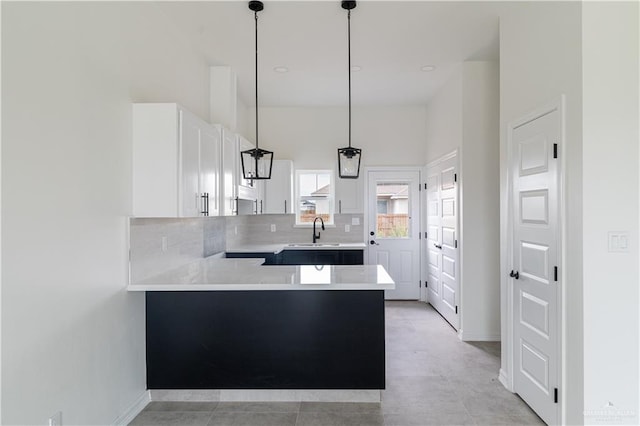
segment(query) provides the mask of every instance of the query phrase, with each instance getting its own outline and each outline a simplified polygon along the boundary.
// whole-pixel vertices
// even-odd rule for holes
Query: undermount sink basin
[[[337,243],[295,243],[291,244],[288,244],[288,247],[337,247],[341,244]]]

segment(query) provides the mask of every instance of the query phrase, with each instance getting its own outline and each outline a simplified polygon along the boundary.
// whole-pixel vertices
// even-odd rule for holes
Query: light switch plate
[[[624,231],[620,232],[608,232],[608,251],[621,253],[622,252],[630,252],[630,236],[629,232]]]
[[[270,232],[276,232],[276,224],[271,224],[270,227]]]

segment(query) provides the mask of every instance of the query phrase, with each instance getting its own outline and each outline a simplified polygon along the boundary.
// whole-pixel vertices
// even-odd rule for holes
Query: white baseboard
[[[510,384],[510,380],[508,374],[501,368],[499,372],[499,374],[498,378],[500,382],[505,388],[511,392],[513,392],[513,389],[511,389]]]
[[[462,329],[458,331],[458,336],[460,340],[469,342],[474,341],[479,341],[500,342],[501,340],[501,333],[474,333],[464,332]]]
[[[303,401],[326,402],[381,402],[381,390],[297,390],[275,389],[261,390],[241,389],[237,390],[228,389],[224,390],[150,390],[151,401],[270,401]]]
[[[113,426],[125,426],[132,422],[135,417],[148,405],[151,400],[149,391],[144,391],[128,409],[113,422]]]

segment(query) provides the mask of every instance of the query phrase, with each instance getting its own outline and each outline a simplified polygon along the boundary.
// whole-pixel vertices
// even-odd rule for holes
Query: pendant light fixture
[[[244,180],[262,179],[270,179],[271,175],[273,159],[273,152],[259,148],[258,106],[258,12],[263,10],[264,6],[262,1],[253,0],[248,3],[249,9],[254,12],[255,22],[255,117],[255,141],[256,145],[254,149],[241,151],[241,161]]]
[[[349,89],[348,120],[348,136],[349,146],[347,147],[338,149],[338,161],[339,177],[344,178],[357,179],[359,176],[359,172],[362,150],[351,146],[351,74],[352,70],[351,63],[351,49],[350,28],[351,10],[356,7],[356,0],[343,0],[341,3],[343,9],[347,10],[348,34],[348,85]]]

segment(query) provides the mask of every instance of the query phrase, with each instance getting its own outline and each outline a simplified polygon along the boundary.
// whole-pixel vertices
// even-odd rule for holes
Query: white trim
[[[229,401],[303,401],[326,402],[381,402],[381,391],[376,389],[370,390],[352,389],[338,389],[334,390],[328,389],[315,390],[307,389],[292,390],[288,389],[216,389],[196,390],[179,389],[175,390],[150,390],[151,400],[156,401],[191,401],[206,402]]]
[[[513,389],[510,385],[510,380],[509,376],[507,372],[501,368],[499,371],[498,381],[508,390],[513,393]]]
[[[118,426],[125,426],[132,422],[137,415],[141,413],[144,409],[151,401],[150,392],[147,390],[142,393],[130,407],[113,422],[113,425]]]
[[[566,142],[566,128],[565,95],[561,94],[558,98],[507,124],[506,161],[506,242],[502,240],[501,245],[506,243],[506,251],[501,253],[501,265],[506,265],[501,276],[501,297],[506,292],[506,298],[502,299],[501,313],[506,319],[506,332],[503,338],[502,350],[507,352],[507,368],[502,367],[500,371],[501,382],[510,391],[514,392],[514,378],[513,374],[514,358],[514,325],[513,288],[508,283],[505,272],[513,268],[513,250],[512,245],[514,228],[512,182],[511,177],[512,167],[511,163],[513,134],[514,130],[540,117],[556,111],[560,113],[559,121],[560,125],[560,138],[558,142],[559,169],[558,178],[558,251],[560,274],[556,287],[559,314],[557,327],[558,369],[558,387],[560,394],[556,419],[555,423],[562,424],[566,418],[566,406],[563,402],[566,398],[565,380],[566,364],[566,335],[565,331],[566,319],[565,293],[566,271],[566,255],[564,242],[566,238],[566,202],[564,189],[566,164],[564,149]]]
[[[425,168],[429,168],[439,164],[445,161],[453,158],[457,156],[458,156],[459,151],[458,147],[452,151],[430,162],[425,165]]]

